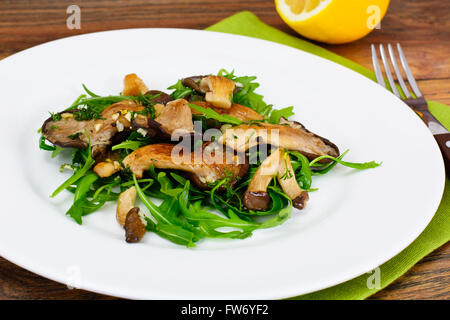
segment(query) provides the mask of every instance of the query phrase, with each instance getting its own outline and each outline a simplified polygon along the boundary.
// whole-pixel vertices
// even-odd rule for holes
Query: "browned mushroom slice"
[[[204,78],[208,77],[207,75],[203,75],[201,76],[193,76],[185,78],[184,77],[181,81],[183,85],[192,89],[198,92],[198,93],[205,94],[206,92],[205,90],[200,87],[201,80]],[[241,87],[235,85],[233,92],[234,93],[238,92],[241,88]]]
[[[159,117],[159,116],[162,112],[165,106],[165,105],[161,103],[157,103],[154,105],[155,113],[155,117]]]
[[[170,140],[171,135],[165,131],[160,123],[147,116],[138,114],[132,119],[131,124],[131,130],[139,133],[145,137],[155,137],[162,140]]]
[[[253,124],[244,124],[225,129],[223,134],[218,140],[222,143],[240,152],[242,152],[258,144],[263,143],[281,147],[288,150],[295,150],[300,152],[306,156],[311,160],[324,155],[328,155],[336,157],[339,156],[339,150],[336,145],[325,139],[310,132],[301,126],[293,126],[286,124],[272,124],[260,122]],[[327,159],[323,159],[323,164],[330,161]]]
[[[134,119],[131,114],[134,112],[144,111],[144,107],[130,100],[126,100],[116,103],[106,108],[101,114],[99,119],[80,121],[76,120],[74,112],[77,110],[58,113],[60,120],[54,121],[52,117],[46,120],[42,127],[42,133],[49,141],[61,147],[68,147],[84,149],[88,147],[88,138],[85,133],[87,131],[91,139],[92,153],[95,158],[101,158],[107,147],[112,143],[114,138],[121,136],[120,133],[125,133],[130,130],[139,131],[142,135],[152,137],[156,136],[166,139],[170,139],[170,134],[164,130],[161,124],[150,118],[141,114],[134,114]],[[147,91],[147,93],[156,96],[151,101],[157,105],[161,106],[160,111],[164,109],[164,106],[158,102],[169,102],[172,98],[166,94],[159,91]],[[183,114],[190,113],[190,108],[183,108]],[[105,165],[104,168],[111,168],[111,165]],[[125,134],[121,139],[127,138]],[[192,127],[192,120],[190,120],[191,125]]]
[[[238,104],[233,103],[230,108],[227,109],[214,107],[213,105],[207,102],[203,101],[191,101],[191,103],[199,106],[204,108],[208,108],[212,109],[218,113],[222,115],[229,115],[239,119],[245,122],[264,120],[263,116],[258,113],[252,109],[248,107]],[[192,114],[201,114],[201,112],[191,108]]]
[[[304,131],[310,135],[322,141],[323,143],[324,144],[330,148],[329,151],[328,155],[334,156],[334,157],[338,157],[340,154],[339,148],[333,143],[329,140],[320,136],[317,135],[311,132],[302,124],[296,121],[290,121],[283,117],[281,117],[279,123],[282,125],[286,125],[295,129],[301,130]],[[311,160],[315,158],[314,154],[309,154],[305,153],[306,156]],[[325,163],[330,162],[330,160],[328,159],[322,159],[324,160],[318,162]],[[334,155],[333,154],[334,151]]]
[[[165,105],[171,101],[173,101],[173,98],[169,95],[161,91],[157,90],[150,90],[145,93],[145,95],[149,95],[153,97],[150,101],[156,104],[160,104]]]
[[[133,186],[128,189],[124,191],[119,195],[117,205],[116,214],[116,218],[118,222],[121,226],[125,226],[125,223],[128,212],[135,206],[136,194],[136,190],[135,186]]]
[[[205,93],[201,87],[200,89],[200,83],[203,78],[207,76],[190,76],[192,77],[188,77],[181,80],[183,85],[191,88],[198,92],[203,93]]]
[[[199,85],[203,92],[205,92],[205,100],[213,105],[218,108],[223,108],[227,109],[231,107],[231,101],[234,89],[235,89],[235,84],[233,81],[222,76],[208,76],[203,78],[202,78]]]
[[[149,90],[145,84],[142,79],[140,79],[137,75],[133,73],[134,74],[129,74],[125,76],[124,81],[124,87],[122,95],[127,96],[131,96],[148,95],[153,96],[151,102],[165,105],[174,99],[171,96],[161,91],[157,90]]]
[[[140,179],[143,175],[144,171],[148,170],[152,164],[155,168],[164,169],[171,169],[184,171],[188,173],[192,182],[202,189],[206,189],[215,182],[225,178],[230,178],[232,184],[240,177],[244,176],[248,170],[248,163],[243,154],[235,154],[233,150],[229,149],[219,145],[212,147],[207,147],[213,145],[205,143],[200,152],[196,152],[186,151],[178,145],[162,143],[145,146],[136,150],[127,156],[123,161],[124,166],[129,168]]]
[[[110,176],[120,171],[121,169],[120,163],[117,161],[103,161],[98,163],[97,163],[93,169],[94,172],[101,178],[105,178]]]
[[[166,106],[161,109],[159,116],[155,119],[168,134],[184,134],[193,132],[193,128],[192,113],[187,101],[183,99],[179,99],[174,101],[169,102]]]
[[[46,139],[54,144],[62,147],[87,148],[89,140],[85,132],[87,131],[91,140],[92,150],[92,154],[95,156],[104,152],[107,146],[111,144],[112,138],[118,133],[128,129],[130,126],[131,116],[131,112],[142,111],[144,107],[128,100],[124,100],[107,107],[101,114],[101,118],[84,121],[80,121],[76,120],[73,112],[63,112],[59,114],[61,119],[55,122],[51,117],[45,121],[42,127],[42,132]]]
[[[244,205],[250,210],[261,211],[267,210],[270,202],[270,197],[267,191],[267,187],[269,186],[270,182],[274,176],[278,173],[279,169],[282,152],[279,148],[270,153],[272,154],[264,160],[253,176],[248,187],[247,191],[244,193],[243,200]]]
[[[143,81],[143,80],[139,78],[136,74],[132,73],[134,74],[129,74],[125,76],[124,81],[124,88],[122,94],[125,96],[138,96],[139,94],[143,94],[147,93],[149,89],[147,87]]]
[[[222,111],[222,114],[226,114],[232,116],[233,116],[245,122],[252,121],[259,121],[265,119],[262,115],[250,108],[239,104],[233,103],[230,108],[225,112]],[[218,110],[216,107],[216,111]],[[221,110],[225,110],[227,109],[223,109]]]
[[[139,114],[135,116],[131,123],[132,130],[141,133],[143,136],[156,137],[162,140],[171,140],[172,135],[180,136],[194,131],[193,128],[192,114],[191,110],[188,106],[187,101],[182,99],[169,102],[165,107],[163,104],[158,103],[154,105],[156,120]]]
[[[182,84],[186,86],[191,88],[200,93],[205,94],[205,100],[213,105],[218,108],[223,108],[227,109],[231,107],[231,103],[233,93],[236,88],[235,83],[231,80],[222,76],[217,76],[211,75],[209,76],[195,76],[182,79]]]
[[[289,154],[284,152],[281,157],[281,159],[277,177],[280,185],[285,194],[291,199],[294,207],[298,209],[303,209],[305,206],[309,198],[308,192],[301,189],[295,177],[295,174],[291,164]]]
[[[146,232],[146,225],[143,221],[139,215],[139,208],[134,206],[127,214],[125,221],[125,225],[124,225],[126,237],[126,242],[130,243],[134,243],[138,242],[142,239]]]

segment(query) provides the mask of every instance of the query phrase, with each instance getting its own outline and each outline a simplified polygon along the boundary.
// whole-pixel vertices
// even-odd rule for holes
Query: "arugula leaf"
[[[189,203],[189,193],[190,183],[188,180],[184,187],[183,192],[179,195],[178,200],[181,211],[186,219],[192,224],[197,227],[202,227],[211,230],[221,227],[226,227],[239,228],[246,232],[251,231],[257,228],[257,224],[252,222],[242,220],[230,210],[231,216],[228,218],[222,217],[216,214],[208,212],[202,208],[201,201],[197,201],[192,204]]]
[[[290,216],[292,205],[280,210],[276,216],[261,223],[258,223],[251,220],[245,220],[240,217],[231,209],[227,211],[227,217],[223,217],[205,210],[202,206],[201,201],[197,201],[192,204],[189,204],[189,181],[188,181],[178,199],[182,213],[189,222],[195,226],[199,227],[204,233],[206,237],[216,237],[237,238],[241,239],[250,236],[254,230],[258,229],[274,227],[286,221]],[[224,227],[238,229],[241,231],[222,232],[217,230]],[[291,201],[289,198],[277,189],[273,188],[274,193],[279,194]]]
[[[39,141],[39,148],[43,150],[50,151],[55,151],[57,146],[51,145],[46,144],[46,138],[42,135],[41,134]]]
[[[183,185],[187,182],[187,179],[175,173],[171,172],[170,175],[172,178],[180,184]]]
[[[72,185],[76,182],[82,177],[83,177],[86,172],[90,169],[95,162],[90,156],[83,167],[79,169],[68,179],[64,182],[53,192],[51,196],[52,198],[59,194],[61,191]]]
[[[229,214],[229,218],[225,218],[213,213],[211,213],[203,209],[200,200],[191,205],[187,205],[183,194],[181,194],[179,199],[180,203],[180,207],[186,220],[201,230],[206,237],[211,237],[216,238],[221,237],[242,239],[251,236],[253,230],[258,228],[257,224],[240,219],[237,215],[230,210]],[[236,230],[225,232],[217,231],[217,229],[224,227],[236,229],[240,229],[242,231]]]
[[[162,193],[167,195],[171,197],[175,197],[175,198],[184,190],[181,188],[174,188],[169,178],[167,177],[165,172],[159,172],[156,178],[160,185],[161,186],[160,190]]]
[[[343,161],[341,159],[326,155],[319,157],[310,162],[310,167],[319,166],[319,167],[322,165],[316,163],[323,159],[330,159],[344,166],[360,170],[375,168],[381,165],[381,163],[377,163],[374,161],[367,162],[361,163],[355,163],[351,162]]]
[[[65,110],[70,110],[72,108],[78,103],[82,100],[86,98],[87,97],[86,94],[81,94],[71,105],[70,107]]]
[[[269,186],[268,188],[282,197],[286,200],[288,201],[288,206],[280,210],[276,216],[261,223],[259,227],[262,229],[271,228],[280,225],[286,221],[291,217],[292,209],[292,200],[286,195],[277,187]]]
[[[268,116],[271,123],[278,124],[281,116],[285,117],[287,119],[294,114],[293,111],[293,107],[289,107],[278,110],[273,108],[273,105],[265,103],[263,96],[254,91],[261,85],[254,81],[258,78],[254,76],[244,76],[238,77],[234,75],[234,70],[229,72],[222,68],[218,73],[219,76],[222,76],[234,81],[239,90],[233,94],[233,102],[239,104],[249,107],[264,116]]]
[[[210,108],[204,108],[194,104],[190,103],[189,102],[189,106],[193,109],[202,113],[206,118],[210,119],[214,119],[220,122],[224,123],[228,123],[238,125],[242,123],[243,122],[239,119],[235,117],[228,115],[222,115]]]
[[[76,200],[65,214],[71,217],[72,217],[77,224],[81,225],[82,223],[83,208],[82,207],[84,203],[84,199],[79,199],[77,202]]]
[[[236,77],[234,74],[234,70],[231,72],[226,71],[225,69],[221,69],[218,73],[219,76],[223,76],[235,82],[236,86],[240,88],[237,92],[233,94],[233,102],[246,106],[251,108],[257,112],[263,115],[269,115],[270,111],[271,111],[273,106],[268,104],[263,101],[263,96],[253,92],[259,87],[259,83],[253,82],[257,78],[254,76],[248,76]]]
[[[78,184],[74,196],[74,202],[66,214],[72,217],[78,224],[82,225],[82,217],[84,213],[83,206],[85,202],[87,194],[90,189],[92,184],[98,179],[99,179],[98,175],[94,173],[90,173],[83,177]]]
[[[62,151],[62,148],[58,146],[55,145],[55,149],[52,152],[51,157],[54,158]]]
[[[174,243],[179,245],[183,245],[187,247],[195,247],[194,238],[194,234],[191,232],[180,227],[166,224],[157,224],[147,217],[145,219],[147,223],[146,230],[154,232],[160,236]]]
[[[95,199],[89,200],[85,199],[83,206],[83,216],[87,215],[96,211],[102,207],[107,201],[117,201],[119,194],[115,194],[110,190],[112,189],[108,188],[106,193],[99,196]]]
[[[293,110],[293,107],[292,106],[281,109],[274,109],[271,113],[269,118],[269,122],[275,124],[279,124],[281,116],[287,119],[291,116],[295,114],[292,110]]]
[[[86,161],[82,167],[76,170],[74,174],[68,179],[64,182],[53,192],[51,196],[52,198],[59,194],[60,192],[70,186],[76,182],[82,177],[83,177],[88,170],[93,166],[95,162],[93,158],[92,159],[91,148],[91,142],[90,137],[87,131],[86,130],[86,134],[88,138],[89,142],[89,146],[87,150],[88,154]]]
[[[295,161],[291,161],[294,171],[295,172],[297,172],[298,167],[300,169],[298,175],[296,173],[296,180],[298,181],[303,190],[311,191],[312,179],[312,174],[309,161],[307,157],[297,151],[291,151],[288,153],[298,159],[299,162],[297,164]]]
[[[111,149],[112,151],[120,149],[125,149],[136,150],[141,147],[145,143],[142,141],[130,140],[126,140],[121,143],[113,146],[112,147]]]
[[[169,199],[162,203],[159,207],[150,201],[138,184],[135,174],[133,174],[133,180],[139,197],[150,212],[151,216],[158,222],[154,223],[151,219],[147,218],[147,227],[159,235],[179,244],[181,243],[189,247],[196,246],[193,242],[196,238],[194,232],[187,230],[193,228],[184,223],[179,219],[176,216],[173,212],[170,214],[171,211],[175,211],[173,205],[174,201],[173,199]]]
[[[194,90],[190,88],[183,85],[181,80],[178,80],[177,83],[167,88],[168,90],[172,89],[175,91],[171,93],[171,95],[173,98],[174,99],[179,99],[191,94],[195,92]]]
[[[159,207],[161,211],[166,213],[170,220],[173,224],[181,227],[195,234],[193,240],[196,241],[203,237],[202,233],[192,225],[184,219],[184,217],[179,215],[180,211],[179,203],[177,198],[172,197],[167,199],[163,201]]]
[[[87,94],[88,94],[92,97],[100,97],[100,96],[96,94],[91,91],[83,84],[82,85],[83,89],[85,90]]]
[[[166,217],[164,213],[159,210],[158,206],[157,206],[149,200],[140,187],[137,181],[135,174],[133,174],[133,179],[137,192],[138,195],[141,200],[148,209],[153,217],[159,222],[162,223],[171,224],[170,220]]]
[[[180,192],[184,189],[180,188],[175,188],[172,183],[172,182],[166,174],[166,173],[161,171],[157,173],[152,163],[149,168],[148,171],[151,177],[155,179],[158,184],[153,187],[149,195],[164,199],[172,197],[177,197]]]
[[[335,161],[333,161],[333,162],[329,164],[324,166],[323,169],[319,170],[316,170],[312,171],[312,175],[323,175],[327,173],[332,169],[339,163]],[[350,150],[346,150],[345,152],[341,154],[338,158],[340,161],[349,151]],[[312,168],[314,168],[313,166]]]

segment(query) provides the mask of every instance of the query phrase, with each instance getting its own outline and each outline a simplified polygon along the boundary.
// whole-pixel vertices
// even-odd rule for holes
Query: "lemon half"
[[[345,43],[357,40],[365,36],[378,26],[385,14],[389,4],[389,0],[275,0],[276,9],[283,20],[292,28],[301,35],[310,39],[333,44]]]

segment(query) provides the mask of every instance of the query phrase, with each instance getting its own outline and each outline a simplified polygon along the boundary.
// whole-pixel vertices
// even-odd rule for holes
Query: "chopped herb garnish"
[[[83,132],[79,132],[75,133],[71,135],[70,135],[67,137],[71,139],[74,140],[75,140],[79,138],[79,137],[82,133]]]
[[[61,120],[62,119],[61,114],[57,113],[55,113],[49,112],[52,118],[52,120],[56,122]]]

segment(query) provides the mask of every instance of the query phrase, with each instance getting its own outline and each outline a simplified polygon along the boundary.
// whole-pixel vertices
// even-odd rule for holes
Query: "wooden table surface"
[[[94,0],[90,1],[30,0],[0,0],[0,59],[22,50],[44,42],[77,34],[116,29],[143,27],[170,27],[202,29],[241,10],[250,10],[260,17],[264,22],[290,34],[296,35],[277,15],[272,0],[157,0],[153,1],[139,0]],[[371,69],[369,43],[378,43],[401,42],[420,88],[428,99],[444,103],[450,104],[450,8],[447,1],[437,0],[393,0],[386,16],[382,22],[380,30],[376,30],[366,38],[350,44],[324,47]],[[450,299],[450,244],[448,243],[421,261],[403,276],[389,286],[372,297],[372,299]],[[79,290],[68,290],[65,285],[48,280],[20,268],[0,257],[0,299],[112,299],[114,298]],[[69,30],[66,26],[66,7],[74,2],[81,7],[81,30]]]

